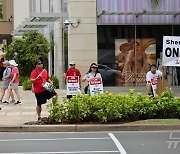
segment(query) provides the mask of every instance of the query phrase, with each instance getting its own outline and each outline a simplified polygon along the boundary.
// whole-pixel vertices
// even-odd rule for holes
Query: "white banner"
[[[67,76],[67,95],[76,95],[80,93],[79,86],[79,76]]]
[[[103,93],[103,87],[102,78],[90,78],[89,84],[90,88],[90,95],[92,96],[98,93]]]
[[[176,36],[164,36],[163,39],[163,50],[162,65],[167,66],[180,66],[180,37]]]

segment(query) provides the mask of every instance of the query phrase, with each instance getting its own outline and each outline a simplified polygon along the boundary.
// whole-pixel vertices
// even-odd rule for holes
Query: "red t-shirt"
[[[71,69],[71,68],[67,70],[66,75],[67,76],[79,76],[80,79],[81,75],[81,74],[79,70],[77,69]]]
[[[43,70],[41,69],[37,69],[37,68],[31,72],[30,79],[34,79],[37,78],[38,75],[42,73],[40,72],[43,72],[41,76],[43,76],[41,78],[37,80],[33,83],[34,93],[39,93],[45,91],[45,89],[41,86],[42,84],[42,82],[46,82],[49,78],[48,72],[44,69]]]
[[[19,71],[17,67],[13,67],[15,68],[12,68],[12,73],[11,71],[12,78],[16,72],[16,77],[14,81],[13,82],[13,83],[18,84],[19,84]]]

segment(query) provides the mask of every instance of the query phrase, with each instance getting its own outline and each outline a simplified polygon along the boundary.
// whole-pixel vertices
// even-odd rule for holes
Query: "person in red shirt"
[[[9,103],[10,96],[12,92],[12,90],[14,90],[16,94],[17,98],[17,102],[14,104],[19,104],[21,103],[20,98],[20,94],[18,89],[19,81],[19,70],[17,66],[19,65],[14,61],[16,60],[11,60],[9,62],[11,70],[12,68],[11,75],[11,80],[8,87],[7,101],[2,102],[5,103]]]
[[[44,69],[43,64],[41,60],[39,60],[35,62],[35,66],[36,68],[32,71],[30,76],[30,80],[32,83],[32,84],[34,91],[37,102],[36,111],[38,116],[38,120],[40,123],[41,119],[41,115],[42,107],[41,105],[46,103],[48,98],[48,100],[50,99],[54,96],[56,95],[56,91],[50,92],[44,88],[42,87],[42,83],[44,82],[48,82],[52,84],[54,83],[50,80],[50,79],[47,71]]]
[[[66,72],[65,74],[64,72],[64,77],[66,78],[68,76],[79,76],[79,86],[81,90],[81,82],[82,84],[81,79],[81,74],[79,70],[75,68],[77,67],[76,66],[75,61],[70,61],[69,63],[70,67]],[[72,95],[67,95],[68,100],[69,99],[72,98]]]

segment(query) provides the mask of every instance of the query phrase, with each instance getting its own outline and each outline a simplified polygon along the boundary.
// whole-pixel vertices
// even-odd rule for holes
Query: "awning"
[[[38,32],[44,31],[41,29],[43,29],[49,25],[55,22],[60,18],[65,17],[67,17],[68,14],[66,13],[31,13],[29,18],[26,18],[25,21],[23,21],[21,26],[20,26],[13,31],[12,35],[21,35],[25,32],[30,31],[40,31]]]

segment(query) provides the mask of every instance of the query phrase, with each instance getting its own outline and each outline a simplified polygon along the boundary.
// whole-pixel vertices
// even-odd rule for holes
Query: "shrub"
[[[50,78],[53,82],[53,84],[58,90],[59,86],[59,81],[57,77],[52,76]]]
[[[170,89],[169,91],[167,91],[163,92],[161,96],[160,97],[159,101],[157,105],[159,110],[158,115],[159,118],[170,118],[179,117],[180,114],[179,109],[180,105],[180,101],[178,101],[179,99],[174,98],[173,93]]]
[[[58,121],[63,121],[69,123],[95,122],[99,122],[103,123],[114,122],[133,121],[142,119],[159,118],[180,118],[180,98],[174,98],[172,91],[166,91],[160,96],[153,97],[149,96],[144,96],[140,93],[135,96],[133,90],[131,90],[129,95],[119,95],[121,94],[114,95],[108,92],[101,94],[97,94],[93,96],[90,96],[86,94],[82,94],[74,96],[70,99],[64,98],[63,103],[59,104],[57,100],[56,103],[52,103],[49,107],[50,115],[51,119]]]
[[[19,85],[22,86],[22,83],[27,80],[31,78],[27,76],[20,76],[19,79]]]
[[[30,79],[27,79],[23,81],[22,86],[23,86],[23,90],[31,90],[32,84],[30,81]]]
[[[63,104],[59,104],[58,101],[58,96],[54,96],[52,100],[52,103],[47,105],[48,109],[48,110],[50,113],[50,114],[49,118],[53,121],[55,122],[53,123],[58,123],[62,122],[65,116],[65,106]]]

